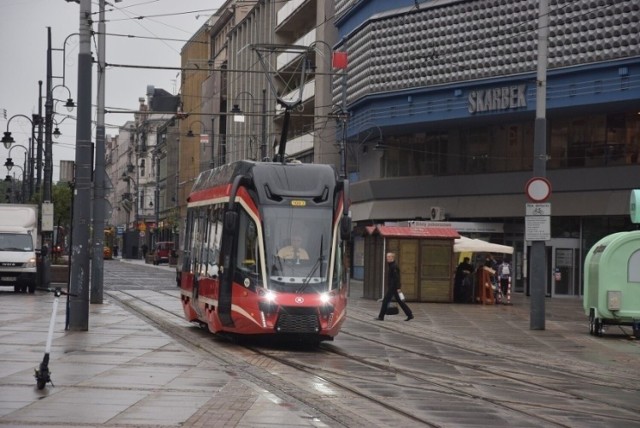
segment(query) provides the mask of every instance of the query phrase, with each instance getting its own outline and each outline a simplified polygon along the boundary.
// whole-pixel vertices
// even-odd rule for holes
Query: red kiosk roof
[[[406,237],[440,239],[456,239],[461,237],[455,229],[447,227],[428,227],[390,226],[378,225],[376,226],[367,226],[366,229],[367,233],[371,235],[377,233],[384,237]]]

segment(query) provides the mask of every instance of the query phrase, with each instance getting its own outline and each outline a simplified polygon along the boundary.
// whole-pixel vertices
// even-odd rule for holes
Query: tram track
[[[372,426],[377,422],[363,420],[363,412],[327,404],[325,397],[299,385],[291,380],[291,371],[286,378],[278,374],[282,368],[268,372],[263,369],[266,359],[293,370],[320,379],[328,385],[361,401],[359,408],[376,407],[405,421],[405,425],[442,426],[440,419],[417,413],[412,407],[384,396],[377,396],[369,386],[373,384],[396,390],[411,389],[446,400],[455,398],[492,407],[498,415],[519,415],[519,419],[533,425],[575,426],[562,414],[569,409],[573,417],[602,419],[613,423],[628,424],[640,423],[637,407],[616,402],[614,397],[606,403],[598,402],[589,394],[566,389],[561,386],[577,382],[595,387],[638,391],[636,377],[623,380],[612,375],[608,376],[590,370],[590,366],[566,367],[554,358],[542,363],[526,353],[518,354],[519,365],[513,366],[513,348],[480,346],[476,343],[461,343],[436,338],[428,329],[419,332],[384,326],[378,326],[404,338],[397,345],[343,328],[341,334],[374,347],[384,347],[392,351],[450,367],[457,372],[464,370],[470,379],[465,382],[459,376],[414,369],[395,365],[355,353],[330,343],[324,343],[315,351],[324,357],[342,359],[365,368],[367,376],[357,375],[364,370],[353,371],[332,369],[342,364],[330,360],[327,364],[311,364],[304,361],[306,355],[288,349],[235,344],[217,339],[207,331],[187,328],[181,311],[170,310],[148,299],[141,303],[139,293],[120,291],[110,294],[114,299],[147,319],[171,336],[214,357],[230,370],[241,369],[242,375],[271,391],[278,391],[283,399],[295,401],[322,414],[334,426]],[[438,346],[454,348],[464,353],[464,357],[453,358],[422,351],[403,343],[411,340],[428,341]],[[490,392],[501,386],[515,395],[512,399],[496,398]],[[540,399],[536,402],[516,399],[530,391],[549,400]],[[176,298],[176,291],[158,290],[161,295]],[[370,324],[370,322],[352,316],[349,321]],[[262,361],[259,368],[252,364],[258,359]],[[495,369],[502,364],[513,368]],[[536,380],[530,374],[537,371],[539,376]],[[469,361],[470,357],[479,361]]]
[[[503,376],[515,376],[515,372],[510,374],[509,369],[495,370],[494,366],[512,362],[516,353],[518,361],[534,370],[547,370],[556,375],[569,375],[595,387],[616,385],[617,387],[640,392],[640,377],[634,366],[619,375],[607,371],[603,372],[598,366],[586,363],[579,364],[574,360],[567,364],[564,357],[530,352],[525,350],[493,343],[489,345],[464,337],[452,337],[443,340],[441,333],[434,329],[426,329],[421,327],[421,331],[417,332],[413,329],[400,331],[382,325],[378,328],[383,328],[416,340],[424,340],[464,352],[491,358],[496,364],[476,367],[461,361],[429,354],[419,353],[420,356],[434,360],[458,364],[473,369],[479,369]],[[396,346],[382,341],[377,341],[368,337],[354,333],[346,329],[342,329],[341,334],[350,335],[354,337],[387,346]],[[361,323],[369,324],[368,320],[358,317],[351,316],[350,320]],[[411,352],[411,351],[401,348],[404,351]]]
[[[291,375],[286,378],[276,374],[282,370],[275,370],[273,374],[264,370],[264,361],[258,367],[250,362],[257,356],[266,357],[279,364],[298,370],[295,365],[270,356],[254,347],[235,343],[225,340],[220,336],[211,334],[206,328],[185,328],[188,323],[184,320],[182,312],[177,313],[148,300],[141,301],[138,293],[120,290],[107,293],[117,302],[145,319],[153,325],[185,345],[203,352],[219,361],[226,369],[263,387],[288,402],[295,402],[311,411],[320,412],[332,427],[369,427],[377,425],[375,420],[368,420],[366,415],[361,412],[355,413],[343,406],[336,406],[335,400],[331,400],[308,389],[300,387]],[[417,418],[413,414],[391,407],[383,401],[362,395],[362,393],[332,382],[335,386],[353,394],[360,398],[383,408],[388,412],[392,412],[403,418],[398,421],[403,426],[411,426],[407,421],[426,426],[439,427],[439,425]],[[175,293],[160,290],[155,292],[175,298]],[[144,309],[140,303],[152,307],[152,310]],[[158,315],[171,316],[170,321]],[[121,296],[122,295],[134,299],[135,303]],[[313,373],[307,373],[314,377],[318,376]],[[251,352],[247,356],[246,351]]]
[[[341,333],[366,342],[374,346],[383,346],[404,353],[408,353],[457,368],[463,368],[480,373],[484,376],[489,375],[494,379],[508,380],[512,384],[508,387],[515,391],[523,387],[527,390],[548,391],[545,395],[569,402],[581,403],[579,406],[572,406],[571,411],[574,417],[585,418],[602,418],[620,423],[639,423],[637,407],[622,405],[615,401],[615,395],[606,405],[609,409],[601,409],[603,403],[586,394],[581,394],[546,384],[559,376],[566,376],[568,384],[577,378],[583,383],[589,383],[589,375],[573,370],[568,373],[550,365],[538,365],[538,369],[552,371],[544,376],[545,382],[531,380],[527,375],[495,369],[502,361],[497,361],[491,365],[465,362],[459,359],[446,358],[418,351],[406,346],[395,345],[386,341],[377,340],[343,329]],[[565,421],[560,417],[546,416],[539,413],[543,411],[550,415],[567,411],[566,406],[505,399],[496,399],[487,394],[474,393],[478,386],[490,389],[494,386],[491,380],[475,382],[472,389],[468,385],[460,386],[460,378],[416,370],[411,370],[372,361],[368,358],[352,354],[330,344],[325,344],[320,348],[324,352],[333,353],[371,368],[372,370],[386,372],[395,376],[417,379],[423,383],[422,390],[431,392],[436,391],[444,396],[449,395],[488,403],[500,409],[508,409],[546,425],[553,424],[557,426],[572,427],[573,423]],[[343,371],[333,371],[320,367],[292,361],[287,357],[282,358],[272,352],[257,348],[256,351],[308,373],[322,373],[323,378],[359,394],[369,396],[370,392],[365,393],[350,387],[351,383],[370,380],[370,376],[362,378]],[[621,388],[616,379],[600,379],[592,385],[599,387],[608,387],[613,390]],[[482,357],[496,358],[489,351],[471,351]],[[440,342],[440,344],[470,351],[458,345]],[[615,408],[621,415],[611,415],[610,408]],[[409,333],[394,331],[395,334],[411,336]],[[399,388],[417,387],[402,384],[398,384]],[[389,406],[397,411],[399,406]],[[632,391],[638,391],[638,387],[633,387]]]

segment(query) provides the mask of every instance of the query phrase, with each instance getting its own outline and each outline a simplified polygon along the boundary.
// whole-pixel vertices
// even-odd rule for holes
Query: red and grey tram
[[[240,161],[200,173],[189,196],[180,276],[181,301],[187,320],[206,325],[211,332],[247,335],[279,335],[314,341],[332,340],[338,333],[346,315],[348,280],[343,263],[343,243],[352,228],[346,203],[348,199],[348,181],[339,179],[333,166],[312,164]]]

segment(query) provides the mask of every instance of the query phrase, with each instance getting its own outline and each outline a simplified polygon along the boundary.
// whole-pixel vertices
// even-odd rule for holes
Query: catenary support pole
[[[91,48],[91,0],[80,0],[79,28],[80,40],[78,59],[78,83],[77,87],[78,101],[76,132],[75,177],[71,254],[70,293],[68,324],[69,331],[88,331],[89,299],[89,234],[90,214],[92,157],[91,126],[92,65]]]
[[[51,27],[47,27],[47,40],[46,82],[45,115],[44,124],[45,128],[44,137],[44,153],[43,186],[40,201],[40,217],[44,215],[43,207],[45,203],[49,204],[53,202],[52,195],[52,149],[53,141],[52,137],[53,121],[52,67],[51,31]],[[53,247],[52,230],[48,227],[53,225],[48,223],[45,231],[45,223],[41,220],[42,246],[48,250],[42,252],[41,259],[42,279],[41,286],[48,288],[50,284],[51,260],[51,251]]]
[[[546,158],[547,127],[546,118],[546,97],[549,23],[549,11],[548,0],[539,0],[538,44],[537,79],[536,112],[534,135],[533,177],[546,177]],[[545,241],[532,241],[531,247],[530,270],[530,330],[545,330],[545,301],[547,278]]]
[[[267,158],[267,126],[266,105],[267,101],[266,96],[266,89],[262,89],[262,113],[261,124],[262,128],[261,135],[261,139],[260,160],[264,162]]]
[[[212,115],[211,120],[211,142],[210,140],[211,152],[209,158],[209,168],[215,168],[216,165],[214,155],[213,157],[215,144],[216,130],[216,117]]]
[[[97,102],[96,133],[95,158],[95,166],[93,188],[92,223],[93,227],[92,236],[91,289],[90,302],[96,304],[103,304],[104,260],[103,256],[105,212],[105,93],[105,26],[105,0],[99,0],[99,7],[98,37]]]
[[[39,84],[39,90],[38,113],[39,120],[38,121],[38,132],[36,148],[36,174],[35,193],[41,193],[42,177],[42,170],[43,148],[44,119],[42,108],[42,98],[43,100],[42,91],[42,87],[43,83],[40,79]]]

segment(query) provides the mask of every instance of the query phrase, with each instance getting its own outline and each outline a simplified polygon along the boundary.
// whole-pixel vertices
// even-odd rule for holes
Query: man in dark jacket
[[[464,257],[463,261],[458,266],[455,273],[454,282],[454,301],[460,303],[460,302],[467,303],[469,302],[472,290],[465,288],[465,278],[471,274],[473,270],[473,266],[471,265],[469,257]]]
[[[414,318],[411,310],[405,302],[399,296],[401,284],[400,283],[400,272],[396,262],[395,261],[395,254],[391,252],[386,254],[387,268],[387,291],[383,299],[381,309],[379,315],[376,319],[382,321],[386,312],[386,309],[392,298],[394,298],[401,308],[407,317],[404,321],[408,321]]]

